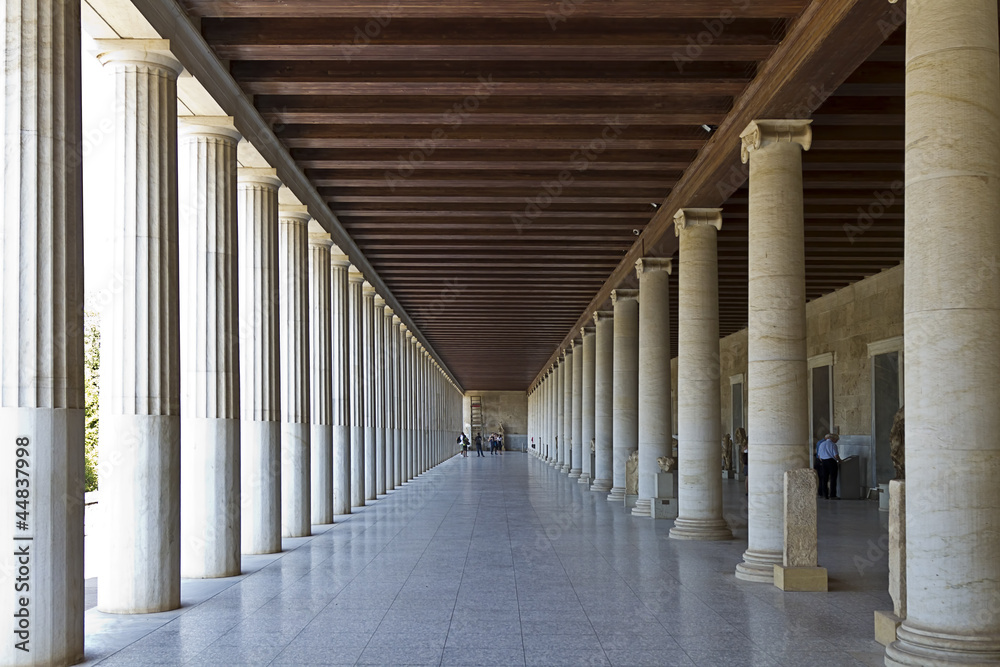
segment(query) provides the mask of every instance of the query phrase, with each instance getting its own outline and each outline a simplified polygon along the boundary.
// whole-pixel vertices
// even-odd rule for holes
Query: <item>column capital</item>
[[[717,231],[721,231],[722,223],[722,208],[683,208],[674,213],[674,226],[675,236],[680,236],[680,231],[702,226],[714,226]]]
[[[656,271],[665,271],[670,275],[672,272],[672,259],[668,258],[645,257],[637,260],[635,266],[637,275],[640,276],[645,273]]]
[[[307,207],[303,205],[279,205],[279,219],[292,219],[307,224],[311,218]]]
[[[752,151],[771,145],[782,143],[797,143],[806,151],[810,149],[812,136],[810,125],[812,119],[758,119],[751,122],[740,135],[741,141],[741,157],[743,164],[748,162]]]
[[[348,268],[348,277],[350,283],[363,283],[365,279],[363,275],[353,264],[350,264]]]
[[[326,233],[309,233],[308,238],[310,247],[322,247],[328,249],[332,247],[333,243],[330,234]]]
[[[398,315],[394,314],[392,316],[392,321],[394,326],[401,326],[401,321],[400,317]]]
[[[596,325],[600,320],[613,320],[614,314],[613,310],[600,310],[598,311],[594,311],[593,315],[593,319]]]
[[[395,317],[393,309],[383,300],[384,314],[385,318],[391,319]]]
[[[587,325],[580,328],[581,337],[585,338],[588,336],[595,335],[596,331],[596,326]]]
[[[617,304],[618,301],[633,300],[638,299],[639,294],[639,290],[635,289],[616,289],[611,291],[611,299],[613,304]]]
[[[97,59],[105,66],[110,65],[155,67],[175,79],[180,75],[184,68],[171,51],[169,40],[159,39],[99,39],[94,41],[98,48]]]
[[[276,190],[281,186],[281,182],[277,175],[276,169],[270,168],[259,168],[237,167],[237,180],[238,184],[258,185]]]
[[[577,343],[576,339],[571,339],[568,344],[566,348],[566,350],[567,354],[572,353],[574,349],[578,343]]]
[[[184,116],[178,118],[178,139],[195,136],[202,137],[214,137],[239,143],[242,136],[235,126],[234,118],[230,116]]]
[[[365,297],[376,297],[376,291],[373,285],[366,280],[362,284],[363,289],[363,293]]]

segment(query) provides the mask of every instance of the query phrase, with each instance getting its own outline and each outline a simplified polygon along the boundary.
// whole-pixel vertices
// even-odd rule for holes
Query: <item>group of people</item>
[[[488,442],[491,455],[502,455],[503,445],[503,434],[493,433],[488,436]],[[467,458],[470,445],[469,437],[462,433],[457,437],[457,443],[461,446],[462,456]],[[483,452],[483,436],[478,432],[475,436],[474,441],[477,453],[477,456],[485,456]]]

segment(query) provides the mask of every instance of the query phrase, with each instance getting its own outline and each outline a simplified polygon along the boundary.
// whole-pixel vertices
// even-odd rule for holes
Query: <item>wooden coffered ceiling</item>
[[[814,298],[896,264],[902,257],[902,194],[858,235],[844,230],[884,192],[892,192],[902,178],[903,56],[900,6],[873,0],[180,0],[206,40],[320,194],[423,334],[465,387],[525,390],[593,309],[603,306],[611,288],[631,280],[635,258],[675,252],[672,215],[680,206],[723,206],[725,223],[720,237],[720,312],[723,336],[746,326],[747,196],[736,137],[752,118],[810,116],[814,122],[814,148],[804,156],[804,173],[808,296]]]

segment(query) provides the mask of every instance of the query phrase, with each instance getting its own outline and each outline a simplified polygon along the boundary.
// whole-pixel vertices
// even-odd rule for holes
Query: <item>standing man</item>
[[[477,433],[475,437],[475,443],[477,451],[477,456],[484,456],[482,448],[482,437],[480,433]]]
[[[820,462],[820,492],[826,500],[832,497],[837,500],[837,488],[838,466],[841,460],[836,443],[840,439],[837,434],[828,433],[822,441],[818,444],[817,451]]]

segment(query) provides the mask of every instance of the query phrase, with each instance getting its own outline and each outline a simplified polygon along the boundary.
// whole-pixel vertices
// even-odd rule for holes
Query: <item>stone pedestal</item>
[[[582,338],[581,399],[581,411],[582,415],[581,432],[581,474],[578,483],[585,484],[589,486],[594,478],[592,448],[595,438],[595,381],[596,359],[596,336],[594,327],[583,327],[581,331]]]
[[[1,527],[4,547],[0,562],[5,588],[0,605],[7,633],[0,650],[0,664],[70,665],[84,660],[84,336],[82,166],[80,65],[81,45],[80,3],[43,0],[5,0],[6,31],[3,100],[6,111],[3,144],[3,213],[0,234],[0,342],[3,383],[0,392],[0,438],[3,468],[2,488],[8,514]],[[19,565],[15,552],[23,547],[31,550],[31,594],[22,608],[13,577]],[[28,654],[19,649],[14,616],[24,608],[32,622]],[[17,525],[17,489],[30,482],[27,524]],[[19,475],[18,459],[27,461],[30,478]]]
[[[351,449],[350,456],[351,470],[350,491],[352,507],[363,507],[365,503],[365,413],[363,322],[364,299],[363,292],[364,277],[351,266],[349,272],[349,329],[350,361]]]
[[[784,489],[783,526],[784,530],[782,564],[774,564],[774,584],[782,591],[827,592],[827,573],[825,568],[818,567],[817,514],[816,501],[818,485],[818,477],[815,470],[808,468],[788,471],[784,475]]]
[[[612,311],[598,311],[594,313],[595,329],[595,400],[594,404],[595,424],[594,439],[595,445],[594,468],[594,480],[589,490],[600,493],[609,493],[613,484],[613,381],[614,317]]]
[[[761,120],[752,122],[743,133],[742,159],[750,163],[749,196],[749,223],[748,400],[749,466],[755,471],[749,482],[748,548],[735,572],[738,579],[772,584],[775,565],[782,561],[782,481],[784,472],[809,466],[808,396],[805,334],[805,277],[801,153],[812,144],[808,120]]]
[[[672,269],[671,259],[643,258],[635,263],[640,286],[639,295],[637,439],[638,449],[638,499],[631,513],[635,516],[651,516],[650,504],[655,495],[656,476],[659,471],[658,458],[671,455],[672,416],[671,411],[671,353],[669,280]]]
[[[310,437],[310,453],[311,519],[313,524],[329,524],[334,522],[333,493],[333,424],[331,312],[331,250],[333,243],[328,233],[309,233],[309,269],[310,409],[311,426]]]
[[[241,572],[240,397],[237,262],[237,172],[236,149],[240,137],[230,118],[182,118],[179,145],[181,185],[179,189],[180,219],[179,231],[180,261],[181,382],[183,413],[181,421],[181,574],[187,578],[233,577]]]
[[[703,540],[731,539],[732,534],[723,517],[722,483],[719,474],[719,443],[721,439],[721,405],[718,381],[720,373],[719,345],[717,232],[722,224],[720,209],[682,209],[674,217],[674,229],[679,238],[678,333],[678,468],[681,472],[678,488],[678,518],[669,535],[672,539]]]
[[[310,367],[309,360],[308,226],[310,217],[304,206],[279,208],[279,317],[280,335],[279,358],[281,378],[281,507],[282,537],[299,537],[311,535]]]
[[[638,290],[619,290],[612,291],[612,301],[614,305],[613,392],[613,424],[612,445],[613,463],[612,468],[613,486],[606,500],[621,503],[626,492],[626,463],[632,452],[638,449],[638,333],[639,317]]]
[[[242,169],[237,172],[237,196],[240,331],[241,490],[241,552],[249,555],[281,552],[280,410],[278,297],[278,190],[280,183],[273,169]]]
[[[114,72],[116,83],[116,160],[115,230],[112,255],[113,273],[122,280],[102,326],[100,451],[103,459],[118,462],[102,472],[102,553],[98,608],[109,613],[152,613],[180,607],[180,355],[177,192],[176,80],[182,66],[173,58],[165,40],[116,40],[100,43],[102,64]]]
[[[332,248],[330,261],[331,267],[331,324],[332,408],[333,510],[335,515],[351,514],[351,400],[352,382],[350,361],[349,286],[348,271],[351,263],[339,248]]]

